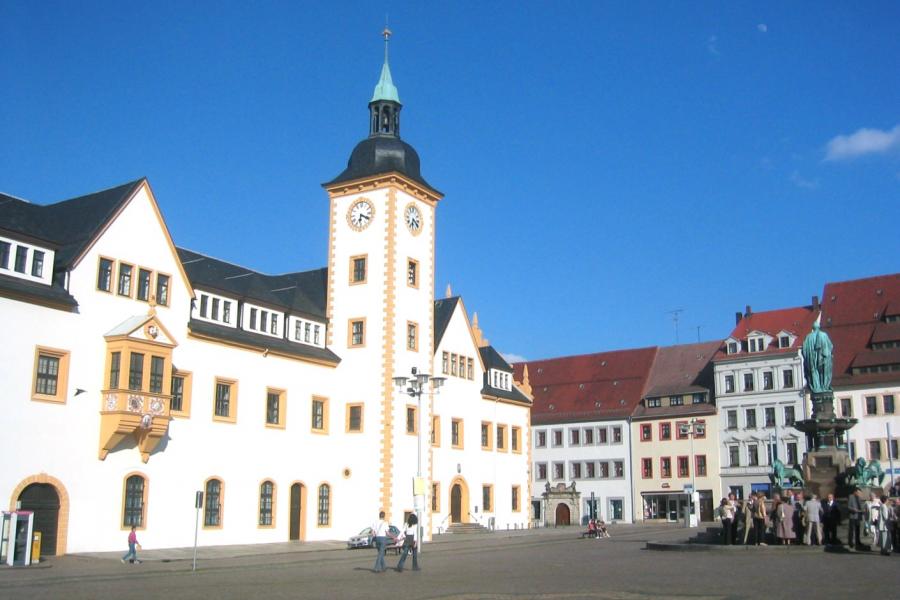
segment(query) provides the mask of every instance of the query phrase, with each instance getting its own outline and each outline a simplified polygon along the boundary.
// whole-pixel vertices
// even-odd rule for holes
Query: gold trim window
[[[218,378],[215,380],[214,395],[214,420],[233,423],[236,422],[237,408],[237,381]]]
[[[286,393],[284,390],[268,388],[266,394],[266,419],[265,424],[267,427],[284,429],[286,425],[286,403],[285,399]]]
[[[131,295],[132,280],[133,266],[126,263],[119,263],[117,286],[117,294],[120,296],[130,297]]]
[[[265,480],[260,484],[259,495],[259,506],[258,525],[262,528],[270,528],[275,526],[274,517],[275,513],[274,509],[275,503],[275,484],[270,480]]]
[[[482,486],[482,512],[493,512],[493,485],[487,484]]]
[[[520,497],[520,486],[514,484],[511,489],[511,506],[513,512],[521,512]]]
[[[454,418],[451,422],[451,444],[454,449],[464,449],[464,440],[463,436],[464,432],[464,424],[462,419]]]
[[[123,506],[122,529],[129,529],[133,526],[139,529],[146,529],[146,506],[148,494],[146,477],[139,473],[134,473],[126,477],[124,481],[123,500]]]
[[[33,388],[32,386],[32,400],[61,403],[65,403],[67,396],[67,384],[70,353],[66,351],[47,347],[38,346],[35,350]]]
[[[204,507],[204,528],[221,528],[223,521],[223,513],[224,483],[219,479],[215,478],[211,478],[205,482]]]
[[[484,450],[492,450],[492,424],[489,422],[481,422],[481,448]]]
[[[317,501],[317,527],[330,527],[331,502],[331,487],[327,484],[323,483],[318,487]]]
[[[414,351],[418,351],[418,324],[414,322],[407,322],[407,350]]]
[[[419,286],[419,261],[409,258],[407,264],[407,284],[409,287],[418,288]]]
[[[186,417],[190,417],[192,378],[192,373],[181,371],[175,371],[174,368],[171,380],[171,390],[170,411],[173,416]]]
[[[497,450],[505,452],[507,450],[506,441],[506,426],[504,425],[498,424],[496,428],[497,436]]]
[[[346,424],[345,431],[349,433],[361,433],[363,430],[363,404],[348,404],[346,408],[346,416],[347,420]]]
[[[114,261],[111,259],[99,256],[98,263],[97,288],[99,291],[110,292],[112,291],[112,277]]]
[[[150,297],[152,273],[151,271],[143,268],[139,268],[138,273],[136,295],[136,299],[142,301],[149,301]]]
[[[430,442],[432,446],[436,447],[440,447],[441,442],[440,427],[440,417],[433,415],[432,418],[432,425],[430,435]]]
[[[311,430],[315,433],[328,433],[328,398],[313,396],[311,404]]]
[[[363,284],[367,282],[367,255],[359,255],[350,257],[350,285]]]
[[[417,407],[412,405],[406,405],[406,433],[412,435],[416,435],[418,430],[418,420]]]
[[[365,330],[366,318],[357,318],[355,319],[350,319],[348,329],[348,347],[365,347]]]

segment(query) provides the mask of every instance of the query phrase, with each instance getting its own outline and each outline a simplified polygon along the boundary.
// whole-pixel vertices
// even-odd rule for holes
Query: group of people
[[[746,500],[737,500],[733,493],[722,499],[715,513],[722,523],[722,542],[727,545],[736,544],[766,545],[769,532],[778,544],[833,545],[840,544],[837,535],[837,527],[841,520],[841,508],[831,493],[823,502],[814,494],[805,494],[788,490],[784,497],[775,493],[770,506],[764,493],[753,494]],[[861,490],[856,489],[848,501],[849,525],[849,538],[848,543],[851,548],[862,549],[860,541],[860,528],[864,527],[867,535],[871,530],[877,546],[883,554],[889,554],[895,546],[900,550],[900,503],[883,496],[879,498],[873,493],[868,501],[863,501]]]
[[[408,555],[412,552],[412,571],[419,571],[417,540],[418,520],[415,514],[410,514],[405,522],[403,532],[404,540],[400,552],[401,556],[395,570],[402,573]],[[373,572],[380,573],[386,571],[385,560],[385,553],[388,542],[390,526],[385,519],[385,511],[379,511],[379,519],[372,527],[377,556]]]
[[[601,519],[597,519],[591,518],[588,523],[588,528],[587,533],[588,537],[592,537],[597,539],[610,537],[606,523]]]

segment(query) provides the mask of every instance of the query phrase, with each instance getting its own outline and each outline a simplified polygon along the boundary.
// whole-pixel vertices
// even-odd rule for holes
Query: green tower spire
[[[393,83],[389,66],[388,51],[389,39],[392,33],[386,26],[383,33],[385,44],[385,49],[384,62],[379,80],[375,87],[373,96],[370,102],[385,101],[391,101],[400,104],[398,91],[396,87]]]

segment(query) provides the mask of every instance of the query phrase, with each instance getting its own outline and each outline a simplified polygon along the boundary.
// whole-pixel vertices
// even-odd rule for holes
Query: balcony
[[[104,460],[109,452],[130,440],[139,449],[143,462],[147,463],[151,454],[166,434],[171,420],[170,411],[170,396],[161,394],[152,394],[140,391],[124,390],[102,390],[101,422],[99,460]]]

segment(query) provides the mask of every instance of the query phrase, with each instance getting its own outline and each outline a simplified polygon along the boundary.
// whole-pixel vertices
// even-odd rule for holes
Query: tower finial
[[[384,52],[385,56],[384,59],[385,63],[388,63],[389,54],[388,50],[389,44],[389,39],[393,32],[388,28],[387,23],[387,18],[386,20],[386,24],[382,34],[384,38],[385,44]]]

